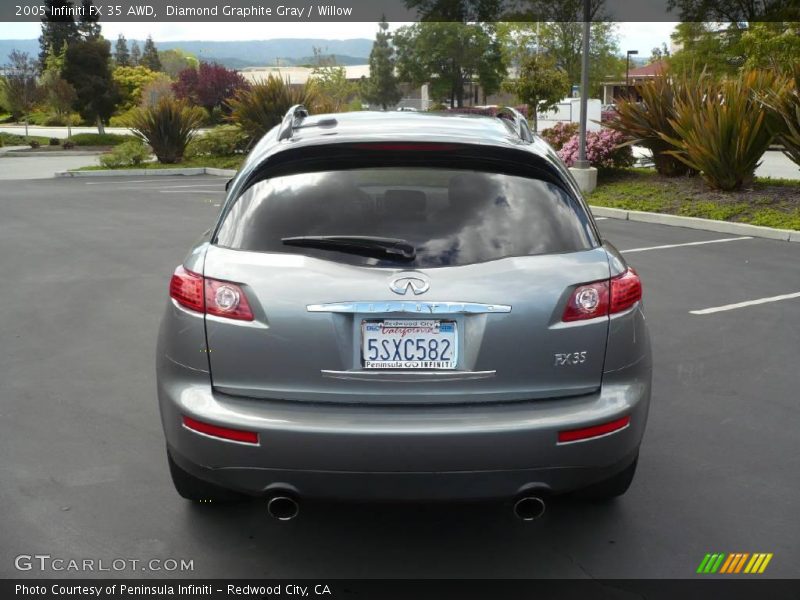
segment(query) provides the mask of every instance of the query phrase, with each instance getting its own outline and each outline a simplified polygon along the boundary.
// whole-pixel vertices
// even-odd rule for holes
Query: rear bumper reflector
[[[183,416],[183,424],[187,429],[213,437],[238,442],[259,445],[259,438],[258,433],[247,431],[222,427],[198,421],[187,416]]]
[[[581,441],[603,436],[627,428],[630,422],[630,416],[626,416],[619,419],[609,422],[589,427],[558,432],[558,443],[564,443]]]

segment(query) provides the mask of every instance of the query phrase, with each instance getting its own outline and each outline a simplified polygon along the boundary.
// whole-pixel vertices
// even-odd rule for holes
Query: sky
[[[303,38],[336,39],[364,38],[373,39],[377,28],[375,23],[345,22],[331,24],[326,22],[288,23],[199,23],[173,22],[119,23],[102,23],[104,37],[115,40],[120,32],[130,39],[143,39],[152,34],[155,41],[197,40],[259,40],[279,38]],[[669,47],[670,35],[676,23],[662,22],[647,23],[637,22],[633,23],[617,23],[621,51],[638,50],[641,57],[648,57],[652,48],[666,42]],[[26,23],[0,22],[0,39],[28,39],[39,38],[40,24],[34,22]],[[392,22],[391,29],[403,24]]]

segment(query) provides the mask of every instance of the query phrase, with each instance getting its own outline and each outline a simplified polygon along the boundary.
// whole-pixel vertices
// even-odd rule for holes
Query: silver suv
[[[158,394],[172,477],[179,493],[190,500],[226,500],[245,494],[267,498],[272,515],[291,519],[301,498],[424,500],[514,498],[521,518],[540,516],[546,496],[575,491],[594,498],[622,495],[632,480],[647,417],[651,383],[650,346],[642,308],[640,279],[613,247],[602,239],[571,175],[548,145],[531,134],[524,117],[508,109],[497,118],[404,112],[313,115],[296,106],[257,145],[231,184],[217,221],[174,272],[157,350]]]

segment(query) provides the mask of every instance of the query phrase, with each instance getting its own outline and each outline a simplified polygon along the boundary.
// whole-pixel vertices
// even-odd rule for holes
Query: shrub
[[[60,145],[61,142],[59,138],[50,138],[49,141],[49,145],[52,146],[56,146]]]
[[[39,141],[35,140],[31,140],[30,139],[29,144],[32,149],[36,149],[40,147],[41,145],[41,143]]]
[[[676,147],[670,154],[691,168],[701,172],[704,179],[713,188],[727,191],[739,189],[753,181],[755,171],[774,136],[769,122],[775,116],[760,99],[768,89],[782,96],[788,87],[787,80],[771,72],[748,71],[718,82],[707,78],[698,83],[686,76],[681,84],[692,91],[675,100],[676,117],[671,122],[675,132],[673,136],[663,133],[659,134],[665,141]]]
[[[706,73],[692,74],[690,82],[683,78],[678,78],[666,71],[651,80],[637,87],[638,95],[642,98],[641,102],[622,98],[617,101],[615,118],[603,122],[604,126],[622,133],[629,139],[629,143],[643,146],[651,151],[655,167],[659,174],[666,176],[680,176],[697,172],[668,152],[677,148],[661,135],[671,139],[677,137],[672,123],[676,118],[676,101],[691,92],[692,88],[685,85],[698,85],[707,78]]]
[[[564,122],[558,122],[556,125],[541,132],[541,137],[545,139],[555,150],[559,150],[574,136],[578,133],[579,127],[578,123]]]
[[[209,156],[232,156],[246,151],[249,144],[249,137],[237,125],[224,125],[215,128],[201,135],[196,136],[190,143],[186,151],[186,156],[190,157]]]
[[[301,87],[296,88],[291,86],[281,78],[270,75],[267,79],[254,84],[248,89],[240,89],[229,103],[229,107],[231,111],[230,120],[239,125],[251,141],[258,140],[272,128],[280,123],[288,109],[294,105],[301,104],[313,110],[317,103],[319,96],[313,80]]]
[[[65,140],[62,144],[62,148],[66,150],[69,150],[74,148],[75,147],[75,143],[71,140]]]
[[[139,139],[133,139],[125,142],[117,146],[110,152],[100,157],[100,162],[104,167],[111,168],[134,166],[140,165],[150,157],[150,153],[147,147]]]
[[[128,135],[89,133],[82,133],[71,136],[71,139],[76,146],[115,146],[131,140],[133,136]]]
[[[765,101],[773,113],[773,118],[770,124],[777,142],[783,146],[783,151],[795,164],[800,165],[800,66],[796,66],[792,85],[783,90],[770,89],[765,92]]]
[[[169,164],[178,163],[183,157],[187,146],[194,136],[197,129],[201,124],[205,115],[204,111],[198,107],[192,107],[181,101],[166,97],[160,100],[155,106],[148,108],[139,108],[133,113],[129,124],[139,138],[151,146],[159,162]]]
[[[587,132],[586,143],[586,156],[591,165],[597,168],[619,168],[632,166],[635,162],[630,145],[626,143],[627,139],[621,132],[606,129],[596,132]],[[579,155],[579,135],[575,134],[569,139],[557,153],[567,166],[573,166]]]

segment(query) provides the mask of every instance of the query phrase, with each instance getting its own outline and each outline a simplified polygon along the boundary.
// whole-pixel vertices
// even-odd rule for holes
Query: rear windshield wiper
[[[416,256],[416,249],[411,243],[404,239],[366,236],[337,236],[308,236],[286,237],[281,240],[283,244],[293,246],[317,248],[338,251],[376,258],[388,258],[404,261],[413,261]]]

